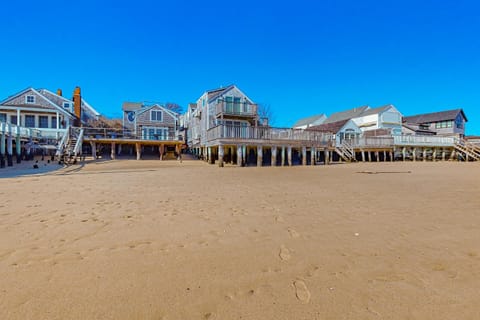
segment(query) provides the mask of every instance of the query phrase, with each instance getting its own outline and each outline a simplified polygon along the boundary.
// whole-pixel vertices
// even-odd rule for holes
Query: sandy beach
[[[220,168],[197,161],[134,161],[120,160],[74,166],[34,176],[0,178],[0,319],[380,319],[478,319],[480,278],[480,165],[476,163],[367,163],[309,167],[273,168]]]

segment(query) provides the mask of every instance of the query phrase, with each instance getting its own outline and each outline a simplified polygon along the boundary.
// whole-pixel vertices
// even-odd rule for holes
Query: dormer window
[[[28,104],[34,104],[35,102],[35,96],[33,95],[27,95],[25,98],[25,102]]]
[[[65,102],[64,101],[63,106],[65,109],[69,109],[71,105],[70,104],[69,102]]]

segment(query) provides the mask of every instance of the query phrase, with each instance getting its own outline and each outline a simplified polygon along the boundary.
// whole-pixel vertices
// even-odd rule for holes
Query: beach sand
[[[282,168],[220,168],[197,161],[128,161],[124,160],[74,166],[41,175],[0,179],[0,319],[423,319],[477,319],[480,312],[480,163],[381,163]],[[366,171],[385,172],[376,174],[359,173]]]

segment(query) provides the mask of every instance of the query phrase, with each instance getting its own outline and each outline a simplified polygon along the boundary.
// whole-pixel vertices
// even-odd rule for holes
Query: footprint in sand
[[[300,236],[300,234],[295,230],[291,228],[289,228],[287,229],[291,238],[299,238]]]
[[[280,259],[286,261],[290,259],[291,257],[290,250],[283,245],[280,247],[280,251],[279,255]]]
[[[283,223],[284,221],[283,217],[279,216],[276,216],[275,219],[276,222]]]
[[[295,280],[293,284],[295,288],[296,294],[297,299],[304,303],[304,304],[309,303],[310,297],[311,299],[311,294],[306,285],[303,281],[299,280]]]

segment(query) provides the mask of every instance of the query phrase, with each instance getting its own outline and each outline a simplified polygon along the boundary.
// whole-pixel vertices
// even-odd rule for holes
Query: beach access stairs
[[[57,146],[57,150],[56,155],[60,163],[69,164],[74,164],[77,162],[77,158],[81,155],[82,151],[82,147],[84,134],[84,128],[78,128],[68,127],[64,135]]]
[[[347,140],[343,140],[340,144],[341,145],[336,146],[335,149],[336,153],[345,161],[348,162],[352,162],[356,161],[355,156],[355,152],[352,144]]]
[[[477,145],[473,143],[467,141],[464,139],[460,138],[455,140],[455,144],[454,145],[455,149],[463,155],[466,160],[471,159],[476,161],[480,161],[480,147]]]

